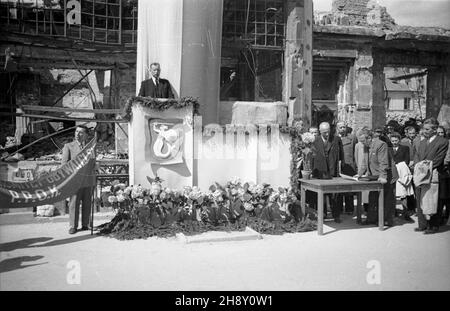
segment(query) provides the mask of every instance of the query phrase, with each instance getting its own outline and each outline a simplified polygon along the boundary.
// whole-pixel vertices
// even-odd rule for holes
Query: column
[[[355,127],[360,128],[364,126],[372,127],[372,113],[371,109],[373,100],[372,95],[372,84],[373,78],[371,70],[373,64],[372,51],[370,47],[366,46],[358,50],[358,54],[355,61],[354,76],[354,102],[356,106],[355,117]]]
[[[200,108],[200,114],[202,115],[204,124],[218,123],[218,109],[220,90],[221,36],[222,38],[222,22],[223,0],[183,0],[182,47],[181,80],[180,92],[181,96],[190,96],[199,98]],[[162,4],[166,1],[158,1]]]
[[[288,104],[289,118],[288,123],[291,124],[294,119],[303,119],[305,127],[309,127],[311,122],[311,99],[312,77],[312,35],[313,7],[312,0],[288,0],[286,5],[287,17],[284,78],[284,101]]]
[[[439,122],[441,123],[444,121],[450,122],[450,70],[450,66],[447,66],[443,73],[443,89],[442,104],[440,108],[440,110],[437,117]]]
[[[442,102],[443,96],[442,97],[443,91],[443,73],[441,68],[428,68],[427,80],[426,105],[426,118],[432,117],[437,118],[441,109]]]
[[[385,97],[384,82],[385,78],[384,71],[384,65],[375,54],[372,68],[372,75],[373,79],[372,84],[372,126],[373,128],[386,125],[386,110]]]

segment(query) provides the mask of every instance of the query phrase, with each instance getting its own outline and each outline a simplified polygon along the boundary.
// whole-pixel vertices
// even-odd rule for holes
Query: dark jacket
[[[354,154],[355,150],[355,146],[357,142],[357,140],[354,135],[348,134],[350,135],[342,136],[340,137],[342,142],[343,150],[343,159],[341,159],[342,163],[342,170],[341,168],[342,173],[348,175],[352,176],[356,174],[356,166]]]
[[[421,140],[414,160],[415,164],[423,160],[429,160],[433,161],[433,169],[437,169],[438,173],[442,174],[444,170],[444,159],[446,155],[448,146],[449,144],[448,140],[440,136],[436,136],[432,142],[428,144],[428,139]]]
[[[153,81],[150,77],[150,79],[142,81],[139,93],[138,97],[139,96],[157,98],[174,98],[174,96],[169,81],[165,79],[159,79],[158,87],[157,88]]]
[[[312,145],[313,156],[312,167],[312,176],[316,178],[323,179],[330,179],[338,176],[339,170],[338,166],[340,161],[343,159],[343,148],[341,139],[337,136],[330,136],[328,141],[326,145],[325,145],[321,136],[319,135],[315,140]]]
[[[403,145],[399,145],[397,151],[394,150],[394,146],[389,148],[392,154],[395,164],[397,164],[403,161],[407,164],[405,165],[409,165],[410,159],[410,152],[409,147]]]
[[[407,146],[409,150],[409,156],[411,162],[414,158],[414,147],[413,140],[412,142],[409,138],[405,137],[400,141],[400,145]],[[409,163],[406,164],[409,165]]]

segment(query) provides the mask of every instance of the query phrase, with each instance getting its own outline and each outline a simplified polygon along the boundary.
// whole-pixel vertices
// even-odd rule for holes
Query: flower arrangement
[[[298,168],[303,167],[302,171],[307,175],[312,171],[312,167],[313,153],[311,147],[312,143],[314,142],[315,138],[314,134],[307,132],[301,135],[302,140],[301,151],[301,157],[299,160]],[[308,178],[310,178],[307,176],[302,176]]]
[[[236,178],[223,185],[216,183],[210,186],[208,191],[204,192],[197,187],[185,187],[180,191],[163,187],[160,180],[153,181],[148,189],[140,186],[128,186],[118,183],[112,185],[108,201],[112,203],[117,212],[113,220],[109,223],[102,225],[100,233],[107,234],[118,234],[124,238],[144,237],[154,235],[172,235],[178,232],[190,233],[221,228],[225,230],[242,230],[249,226],[264,232],[285,232],[314,230],[315,226],[302,214],[300,205],[293,191],[287,188],[274,189],[268,184],[244,183]],[[273,221],[279,224],[274,226]],[[140,230],[138,235],[135,230]]]
[[[152,109],[162,111],[170,108],[179,109],[187,107],[192,105],[194,114],[198,113],[199,106],[198,99],[193,97],[182,97],[179,99],[161,99],[146,97],[140,97],[136,96],[128,99],[122,111],[121,115],[124,120],[130,121],[132,116],[132,105],[135,103],[140,103],[142,106],[151,108]]]

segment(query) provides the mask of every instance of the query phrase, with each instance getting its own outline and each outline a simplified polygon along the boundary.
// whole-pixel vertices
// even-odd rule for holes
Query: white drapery
[[[148,69],[151,63],[156,62],[161,63],[161,77],[169,80],[175,92],[175,96],[179,97],[181,76],[180,72],[182,55],[182,28],[183,6],[183,0],[140,0],[138,4],[138,30],[137,53],[136,84],[136,95],[138,94],[141,82],[149,77]]]
[[[223,0],[139,0],[138,17],[137,67],[136,78],[136,94],[138,94],[141,82],[148,78],[148,67],[153,62],[159,62],[161,66],[161,77],[169,80],[172,86],[176,97],[192,96],[199,99],[200,105],[200,112],[205,122],[217,122],[218,118],[222,26],[222,14]]]

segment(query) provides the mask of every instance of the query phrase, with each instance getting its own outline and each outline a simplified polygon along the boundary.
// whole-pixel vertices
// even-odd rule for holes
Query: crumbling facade
[[[359,128],[365,125],[373,127],[386,125],[385,84],[384,68],[389,66],[396,67],[419,67],[428,69],[427,80],[426,117],[436,117],[441,121],[450,119],[449,89],[450,31],[438,28],[409,27],[396,25],[385,9],[372,1],[355,1],[335,0],[333,4],[333,11],[327,14],[316,14],[313,38],[314,54],[313,75],[320,76],[320,70],[325,71],[325,75],[336,76],[336,99],[329,101],[324,109],[338,112],[329,114],[347,121],[352,128]],[[313,106],[320,111],[320,98],[313,98]]]
[[[214,29],[220,36],[219,50],[205,63],[203,58],[196,57],[194,62],[184,62],[181,73],[170,70],[170,74],[179,76],[177,84],[180,89],[197,89],[203,116],[208,122],[229,123],[235,111],[237,120],[251,119],[257,111],[276,110],[277,122],[292,124],[296,119],[303,119],[306,126],[339,118],[347,121],[352,128],[384,125],[386,120],[384,68],[388,66],[419,67],[427,69],[426,116],[435,116],[441,120],[449,119],[449,73],[450,33],[446,29],[398,26],[386,10],[374,0],[334,0],[331,12],[313,15],[312,0],[249,1],[217,0],[209,7],[223,10],[213,16],[222,16],[221,29]],[[121,108],[125,100],[136,93],[137,1],[79,1],[82,14],[78,17],[66,1],[52,5],[44,4],[35,10],[26,7],[19,1],[2,2],[0,49],[8,52],[1,60],[2,70],[0,77],[7,87],[1,87],[3,113],[15,114],[17,105],[65,106],[69,102],[76,104],[86,98],[92,108]],[[205,38],[196,38],[197,30],[208,23],[208,18],[198,19],[195,25],[185,15],[186,25],[181,43],[187,54],[194,56],[210,45],[211,33],[205,33]],[[203,74],[202,66],[220,66],[220,76],[212,96],[207,98],[200,85],[191,85],[195,79]],[[98,92],[89,87],[92,77],[81,82],[67,94],[63,93],[80,78],[80,71],[86,73],[94,69]],[[226,94],[226,85],[233,70],[237,70],[236,86]],[[202,14],[193,3],[186,1],[185,6],[193,14]],[[78,77],[67,84],[65,76],[71,69]],[[170,47],[160,45],[160,53],[164,56],[164,49]],[[206,76],[199,79],[210,83],[210,79]]]

